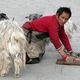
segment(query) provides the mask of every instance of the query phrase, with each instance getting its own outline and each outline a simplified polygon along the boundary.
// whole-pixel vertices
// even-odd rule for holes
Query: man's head
[[[72,13],[71,12],[70,8],[66,7],[61,7],[57,10],[56,14],[59,25],[62,26],[66,23],[71,16]]]

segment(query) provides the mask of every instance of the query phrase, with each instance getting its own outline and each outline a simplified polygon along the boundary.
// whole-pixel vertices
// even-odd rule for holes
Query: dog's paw
[[[6,73],[1,73],[0,76],[2,77],[4,77],[8,74]]]
[[[15,74],[15,78],[19,78],[20,76],[20,74]]]

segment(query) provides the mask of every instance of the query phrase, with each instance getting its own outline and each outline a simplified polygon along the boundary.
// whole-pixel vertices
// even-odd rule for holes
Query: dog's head
[[[30,21],[32,21],[43,16],[44,15],[40,14],[34,13],[35,14],[31,14],[28,16],[24,18],[29,18]]]
[[[8,19],[7,15],[4,13],[0,13],[0,21],[3,20]]]

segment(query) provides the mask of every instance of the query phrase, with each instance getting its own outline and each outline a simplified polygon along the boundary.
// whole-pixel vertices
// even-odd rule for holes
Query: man
[[[48,37],[49,36],[51,41],[59,53],[65,61],[80,61],[80,59],[75,57],[76,56],[70,56],[65,53],[64,48],[68,51],[66,52],[70,52],[73,53],[70,43],[66,34],[64,30],[64,24],[68,21],[71,16],[71,12],[70,8],[66,7],[61,7],[57,10],[56,15],[42,17],[38,19],[34,20],[33,21],[24,23],[22,27],[24,30],[25,31],[26,30],[30,30],[30,31],[32,34],[31,30],[34,31],[46,33],[48,33]],[[31,41],[32,40],[28,41],[31,42]],[[64,47],[61,46],[64,45]]]

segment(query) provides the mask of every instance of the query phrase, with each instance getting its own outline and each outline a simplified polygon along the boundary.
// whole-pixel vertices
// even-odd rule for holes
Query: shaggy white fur
[[[70,20],[66,23],[64,29],[65,27],[65,32],[66,32],[70,40],[72,39],[74,33],[77,32],[78,32],[78,27],[75,25],[77,24],[75,24]]]
[[[24,66],[25,68],[25,60],[26,46],[26,38],[25,38],[23,30],[21,29],[17,23],[18,22],[16,22],[13,20],[3,20],[1,21],[0,22],[0,74],[1,76],[5,76],[9,71],[12,66],[13,62],[14,63],[15,73],[16,76],[19,76],[21,72],[21,71],[23,68]]]

